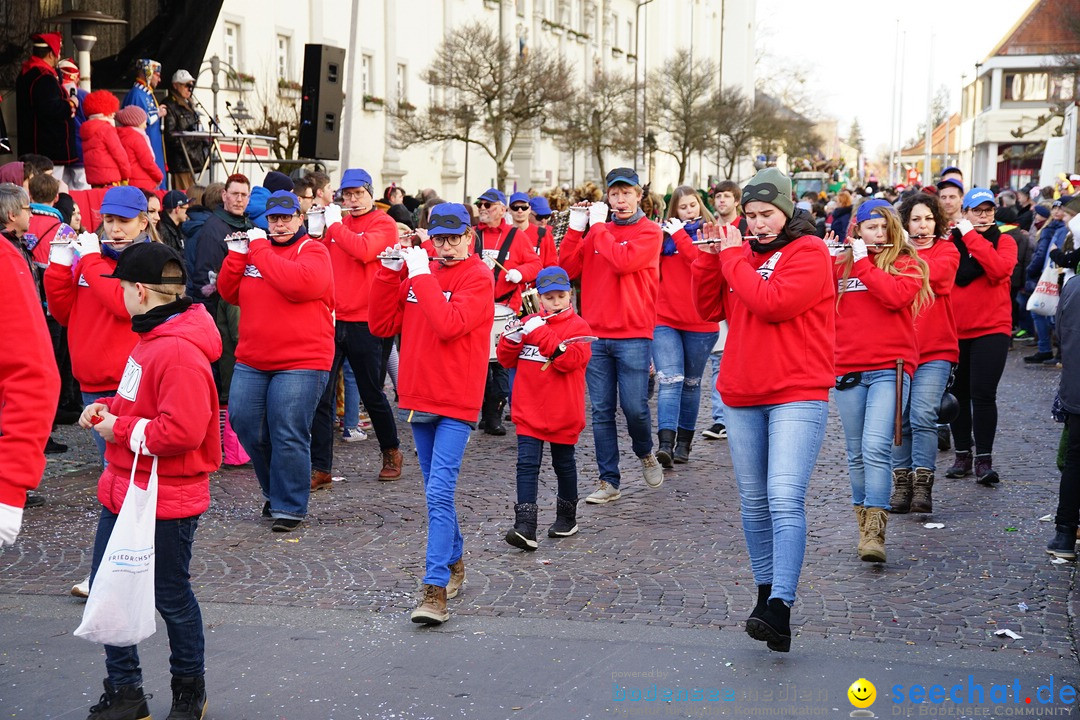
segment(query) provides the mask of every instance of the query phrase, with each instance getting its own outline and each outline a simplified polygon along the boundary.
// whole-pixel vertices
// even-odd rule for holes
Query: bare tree
[[[598,74],[588,86],[580,90],[566,103],[565,112],[560,114],[551,130],[561,138],[567,147],[574,150],[583,149],[592,155],[596,162],[601,178],[607,171],[605,160],[606,152],[625,148],[627,139],[633,136],[632,106],[634,98],[634,82],[632,78],[617,74]]]
[[[754,110],[749,99],[737,87],[729,87],[717,92],[711,104],[714,135],[712,141],[717,154],[717,166],[723,170],[722,176],[731,179],[734,175],[740,159],[750,154],[755,137]]]
[[[691,155],[710,149],[714,144],[711,139],[715,136],[709,104],[713,98],[712,85],[715,69],[711,60],[692,61],[688,51],[680,50],[650,77],[646,101],[650,120],[657,135],[657,150],[674,158],[679,166],[678,184],[683,184]]]
[[[421,143],[456,141],[472,143],[495,161],[498,186],[505,186],[507,175],[506,166],[516,141],[541,125],[546,114],[558,113],[572,94],[569,78],[572,72],[563,57],[533,48],[527,53],[518,52],[487,25],[476,22],[457,28],[444,38],[436,51],[434,60],[421,76],[425,82],[439,91],[444,101],[419,110],[402,103],[390,107],[395,127],[392,142],[399,148]]]
[[[802,167],[818,156],[822,140],[813,130],[814,122],[767,94],[759,91],[756,98],[753,116],[754,134],[762,154],[775,155],[782,152],[788,155],[790,168]]]
[[[254,134],[271,137],[270,148],[274,158],[281,160],[297,159],[298,154],[299,136],[296,130],[300,124],[300,100],[286,98],[281,96],[263,97],[257,98],[261,102],[262,116],[257,119],[259,124],[250,131]],[[275,169],[283,169],[280,165]]]

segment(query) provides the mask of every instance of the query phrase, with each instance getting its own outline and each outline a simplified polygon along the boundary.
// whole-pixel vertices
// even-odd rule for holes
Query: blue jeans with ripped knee
[[[710,353],[718,338],[718,332],[689,332],[662,325],[655,327],[652,351],[657,383],[658,430],[693,430],[696,425],[701,397],[701,381]]]

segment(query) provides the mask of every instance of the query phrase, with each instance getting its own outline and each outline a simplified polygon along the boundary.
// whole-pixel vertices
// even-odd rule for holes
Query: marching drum
[[[516,312],[510,307],[506,305],[496,303],[494,306],[494,321],[491,329],[490,342],[490,349],[489,360],[494,362],[497,358],[496,352],[498,341],[507,323],[516,316]]]

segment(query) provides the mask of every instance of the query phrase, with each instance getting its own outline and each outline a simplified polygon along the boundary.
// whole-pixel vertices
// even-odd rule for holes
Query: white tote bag
[[[1059,277],[1063,270],[1051,264],[1045,268],[1040,277],[1034,291],[1030,296],[1026,306],[1026,310],[1042,316],[1055,316],[1059,298]]]
[[[146,454],[144,445],[140,444],[140,453],[136,453],[128,489],[93,582],[80,625],[73,634],[92,642],[121,647],[135,645],[155,633],[155,537],[158,488],[157,457],[153,455],[149,481],[145,491],[135,484],[135,474],[140,454]]]

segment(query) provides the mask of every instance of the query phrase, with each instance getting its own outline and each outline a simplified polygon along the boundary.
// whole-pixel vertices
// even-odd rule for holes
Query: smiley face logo
[[[849,700],[854,707],[862,709],[870,707],[874,702],[876,698],[876,688],[872,683],[864,678],[860,678],[851,685],[848,690],[848,696]]]

